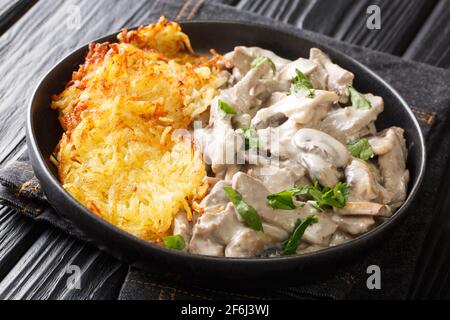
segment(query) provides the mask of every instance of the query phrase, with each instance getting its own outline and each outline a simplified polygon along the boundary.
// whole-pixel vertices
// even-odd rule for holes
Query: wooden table
[[[17,158],[25,149],[24,125],[26,104],[40,77],[59,59],[77,47],[88,41],[118,30],[123,27],[149,23],[148,16],[154,6],[154,1],[138,0],[85,0],[73,1],[51,0],[0,0],[0,165],[3,166]],[[393,1],[371,0],[352,1],[348,0],[276,0],[210,0],[285,22],[347,42],[444,68],[450,68],[450,0],[397,0]],[[38,225],[10,209],[0,206],[0,299],[116,299],[128,267],[90,246],[76,240],[48,225]],[[412,288],[410,296],[417,298],[449,297],[449,280],[448,273],[446,279],[424,278]],[[439,252],[433,251],[436,240],[430,236],[423,250],[427,256],[417,267],[417,275],[426,274],[437,267],[450,269],[449,261],[443,260]],[[68,290],[66,284],[67,279],[66,266],[75,264],[81,267],[85,284],[82,290]],[[367,18],[366,9],[370,4],[376,4],[381,8],[382,26],[381,30],[370,30],[365,27]],[[79,32],[66,23],[67,16],[75,9],[74,4],[81,8],[83,27]]]

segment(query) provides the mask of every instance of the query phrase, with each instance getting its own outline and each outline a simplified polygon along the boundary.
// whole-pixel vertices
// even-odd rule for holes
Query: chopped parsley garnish
[[[366,161],[374,157],[374,153],[370,144],[369,143],[368,139],[364,138],[351,143],[347,145],[347,148],[350,152],[352,156],[363,160]]]
[[[300,70],[296,68],[295,71],[297,76],[293,78],[293,83],[291,87],[291,94],[299,95],[302,96],[310,98],[314,98],[315,94],[315,91],[313,86],[311,82]]]
[[[349,192],[347,184],[340,182],[333,188],[321,187],[317,181],[314,185],[295,187],[278,193],[272,194],[267,197],[270,206],[275,209],[293,210],[299,207],[292,200],[297,196],[302,196],[312,205],[317,209],[321,211],[325,206],[329,206],[338,208],[342,208],[346,205]]]
[[[231,105],[227,103],[222,100],[219,99],[218,102],[219,109],[223,112],[228,115],[236,115],[237,113],[237,111]]]
[[[172,236],[167,236],[163,238],[163,241],[166,248],[177,250],[183,250],[186,246],[186,244],[184,238],[180,235],[174,235]]]
[[[272,69],[275,74],[276,70],[276,66],[274,62],[269,58],[264,56],[260,56],[256,58],[251,62],[251,65],[250,65],[252,69],[259,67],[266,59],[270,62]]]
[[[223,189],[227,195],[229,199],[233,204],[236,210],[243,219],[247,225],[249,227],[254,230],[258,231],[262,231],[263,229],[262,223],[260,218],[255,209],[244,201],[241,194],[237,191],[231,187],[224,187]]]
[[[308,195],[309,190],[311,186],[302,186],[300,187],[296,187],[289,189],[273,194],[269,195],[267,198],[271,207],[275,209],[293,210],[297,208],[292,199],[296,196],[304,196]]]
[[[289,239],[283,242],[282,247],[283,245],[283,250],[282,255],[290,255],[295,254],[300,243],[302,237],[309,226],[319,222],[318,218],[314,215],[310,215],[306,219],[302,221],[299,219],[296,223],[294,230]]]
[[[358,109],[371,109],[372,107],[371,103],[360,93],[352,86],[348,86],[349,91],[352,104],[352,106]]]

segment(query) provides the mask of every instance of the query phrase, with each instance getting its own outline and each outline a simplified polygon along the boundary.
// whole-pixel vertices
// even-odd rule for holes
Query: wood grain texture
[[[395,0],[390,1],[376,0],[336,0],[332,1],[324,0],[298,0],[292,1],[284,0],[280,1],[260,0],[241,0],[235,7],[293,24],[299,27],[324,34],[339,40],[381,51],[400,55],[406,50],[423,23],[435,6],[436,0],[415,0],[411,1]],[[365,10],[371,5],[378,5],[381,10],[381,30],[369,30],[366,26],[368,15]]]
[[[122,1],[64,1],[44,0],[39,2],[0,38],[0,69],[4,77],[0,83],[0,158],[3,164],[19,155],[23,150],[25,139],[23,127],[26,104],[40,78],[59,60],[74,49],[94,39],[109,33],[115,32],[125,26],[131,26],[147,22],[148,14],[154,4],[146,0]],[[116,297],[124,277],[124,270],[117,261],[112,260],[98,251],[68,237],[61,232],[51,228],[41,234],[38,241],[30,248],[35,239],[29,238],[27,232],[31,225],[9,211],[8,215],[4,219],[5,233],[0,233],[1,260],[0,279],[14,266],[12,270],[0,284],[0,298],[17,299],[51,298],[66,299],[111,298]],[[77,259],[82,266],[83,274],[88,280],[87,287],[82,290],[66,290],[64,276],[60,274],[70,259]],[[76,9],[75,4],[80,9],[82,16],[80,29],[74,29],[67,21]]]
[[[74,49],[91,40],[116,31],[125,26],[132,26],[148,22],[155,2],[143,0],[81,0],[40,0],[22,17],[17,17],[0,38],[0,71],[2,75],[0,82],[0,166],[12,160],[21,153],[25,145],[23,126],[26,104],[39,80],[51,66]],[[435,0],[394,1],[304,0],[253,0],[214,0],[229,5],[334,37],[341,40],[400,55],[406,50],[405,56],[414,59],[447,67],[450,59],[445,52],[448,35],[438,33],[448,27],[448,9],[441,0],[434,9]],[[71,238],[51,227],[36,227],[25,218],[5,208],[0,210],[0,299],[103,299],[114,298],[126,272],[118,262],[100,253],[95,249]],[[365,9],[372,3],[379,4],[382,9],[382,31],[370,31],[364,28],[366,16]],[[83,271],[82,290],[68,290],[65,284],[68,276],[64,271],[69,264],[78,264]],[[428,295],[437,292],[441,295],[449,294],[448,282],[441,283],[440,279],[434,279],[428,289],[422,291]],[[81,10],[81,29],[73,28],[70,22],[77,7]],[[441,268],[450,267],[443,262],[437,265],[429,265],[424,270],[429,271],[432,267]],[[0,0],[0,8],[9,3],[9,0]],[[437,255],[435,261],[441,261]]]
[[[427,19],[423,26],[417,34],[405,53],[404,57],[410,59],[419,61],[441,67],[446,68],[450,68],[450,4],[448,0],[440,0],[434,9],[432,13]]]
[[[0,35],[4,33],[7,30],[27,12],[38,0],[0,0]]]
[[[48,228],[37,240],[23,256],[9,273],[0,283],[0,299],[113,299],[117,297],[120,286],[124,279],[126,270],[120,263],[92,247],[70,237],[53,228]],[[67,284],[72,274],[70,267],[77,266],[81,270],[80,289],[71,288]]]
[[[3,279],[4,277],[34,242],[37,238],[42,230],[42,226],[36,224],[13,210],[4,207],[0,209],[0,279]]]
[[[236,5],[237,9],[248,11],[288,23],[301,27],[303,27],[303,21],[317,2],[316,0],[284,0],[276,1],[258,0],[254,1],[244,0],[240,0]]]
[[[209,0],[213,2],[229,5],[232,6],[236,6],[239,2],[239,0]]]

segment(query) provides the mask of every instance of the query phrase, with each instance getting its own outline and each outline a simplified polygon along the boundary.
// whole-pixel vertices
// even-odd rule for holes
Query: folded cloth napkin
[[[247,13],[240,12],[228,6],[198,0],[181,2],[167,1],[156,1],[151,14],[151,19],[157,19],[161,14],[171,19],[191,20],[196,19],[209,19],[255,21],[272,25],[296,33],[320,43],[326,44],[342,51],[365,64],[394,86],[408,102],[418,119],[427,141],[428,159],[427,173],[419,194],[412,208],[399,227],[393,230],[392,234],[364,256],[348,264],[330,269],[326,275],[321,275],[314,281],[295,288],[284,288],[250,291],[243,289],[229,290],[215,288],[213,283],[210,287],[185,286],[174,269],[167,273],[156,266],[152,272],[139,270],[131,266],[121,291],[119,299],[256,299],[315,298],[334,299],[357,298],[395,298],[400,299],[407,298],[409,289],[415,280],[414,273],[421,247],[427,233],[441,194],[439,189],[440,179],[447,169],[442,165],[450,149],[450,126],[446,126],[450,115],[450,89],[447,84],[450,79],[450,71],[433,67],[416,62],[406,61],[393,56],[339,42],[330,38]],[[21,213],[37,221],[46,221],[80,239],[84,239],[84,235],[69,222],[61,217],[49,206],[29,163],[26,154],[22,158],[0,171],[0,202],[16,209]],[[378,265],[381,270],[382,290],[369,290],[366,285],[367,269],[371,265]],[[303,275],[310,278],[315,275]]]

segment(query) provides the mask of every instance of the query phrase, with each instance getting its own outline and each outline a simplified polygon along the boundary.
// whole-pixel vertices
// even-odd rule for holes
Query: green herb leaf
[[[242,128],[238,130],[237,129],[237,133],[241,135],[244,140],[245,146],[245,150],[253,149],[257,149],[261,146],[260,145],[259,137],[255,128],[251,127],[249,128]]]
[[[302,187],[296,187],[289,189],[267,196],[268,201],[270,206],[275,209],[292,210],[297,208],[293,201],[293,197],[301,195],[308,195],[310,186],[304,186]]]
[[[371,103],[360,93],[353,87],[352,86],[348,86],[349,93],[351,98],[352,106],[359,109],[371,109],[372,107]]]
[[[287,241],[283,242],[283,255],[290,255],[295,254],[300,243],[302,237],[304,233],[309,226],[319,222],[318,218],[314,215],[310,215],[303,222],[299,219],[296,223],[295,227],[293,232]]]
[[[366,161],[374,157],[374,153],[369,143],[368,139],[364,138],[359,140],[358,140],[347,145],[347,148],[354,157],[361,159]]]
[[[321,212],[325,211],[320,207],[318,205],[316,201],[308,201],[309,204],[318,211]]]
[[[314,98],[315,94],[315,91],[313,86],[311,82],[299,69],[295,69],[296,75],[297,76],[293,78],[293,84],[291,87],[291,94],[294,94],[304,96],[310,98]]]
[[[296,187],[274,194],[269,195],[267,198],[270,206],[275,209],[293,210],[297,208],[293,201],[293,197],[298,196],[302,196],[309,200],[310,204],[318,210],[321,211],[324,206],[329,206],[339,208],[345,207],[349,192],[347,184],[339,182],[334,188],[330,189],[331,188],[321,187],[317,181],[314,185],[306,186]]]
[[[269,58],[264,56],[260,56],[256,58],[251,62],[251,65],[250,65],[252,69],[255,68],[259,67],[266,59],[271,63],[271,66],[274,73],[276,72],[276,66],[274,62]]]
[[[171,236],[167,236],[163,238],[163,241],[166,248],[168,248],[176,250],[183,250],[186,246],[186,244],[184,238],[180,235],[175,235]]]
[[[223,189],[227,195],[229,199],[234,205],[236,210],[244,220],[248,227],[254,230],[259,231],[263,231],[263,228],[261,220],[255,209],[244,201],[241,194],[237,191],[231,187],[224,187]]]
[[[347,200],[349,193],[349,189],[346,183],[339,182],[335,187],[331,189],[327,188],[323,188],[322,193],[321,199],[315,199],[319,207],[321,208],[324,206],[329,206],[338,208],[342,208],[346,206]]]
[[[231,115],[236,115],[237,113],[237,111],[229,104],[220,99],[219,98],[218,103],[219,109],[226,114]]]

